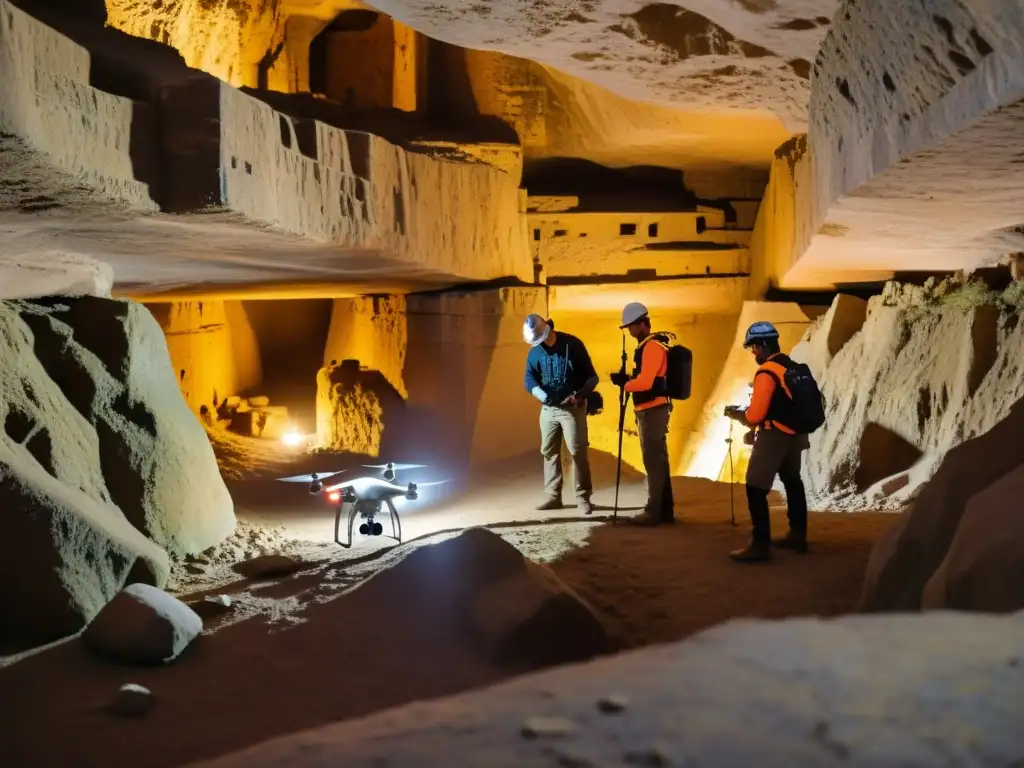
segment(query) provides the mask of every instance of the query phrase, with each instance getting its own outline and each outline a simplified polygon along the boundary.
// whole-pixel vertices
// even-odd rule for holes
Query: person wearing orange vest
[[[746,474],[746,490],[753,531],[749,547],[729,553],[736,562],[757,562],[771,559],[771,546],[807,553],[807,501],[800,473],[802,452],[809,447],[808,437],[798,433],[786,424],[787,414],[791,414],[792,400],[784,377],[793,360],[780,352],[778,331],[769,322],[755,322],[745,333],[744,348],[750,350],[759,366],[755,376],[750,405],[745,409],[735,406],[726,407],[726,415],[730,418],[757,429]],[[785,489],[788,509],[789,531],[785,537],[772,541],[768,496],[778,475]]]
[[[644,466],[647,475],[648,497],[643,513],[630,519],[633,524],[651,526],[675,522],[673,497],[667,443],[667,434],[672,407],[667,388],[669,338],[651,331],[651,323],[647,308],[638,302],[632,302],[623,309],[620,329],[626,329],[638,343],[634,356],[634,371],[632,377],[623,372],[612,373],[611,381],[632,395],[633,399]]]

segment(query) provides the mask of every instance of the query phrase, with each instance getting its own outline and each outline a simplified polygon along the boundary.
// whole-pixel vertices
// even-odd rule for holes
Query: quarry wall
[[[47,161],[61,171],[72,175],[111,200],[145,211],[157,210],[146,185],[135,178],[131,155],[133,108],[131,100],[90,87],[90,56],[88,51],[65,36],[46,26],[5,0],[0,0],[0,69],[6,74],[0,80],[0,132],[11,135],[3,138],[5,163],[13,161],[17,152],[41,153]]]
[[[812,438],[804,469],[809,496],[820,505],[852,509],[885,506],[900,508],[915,497],[949,451],[969,439],[985,433],[1006,417],[1014,403],[1024,396],[1024,346],[1024,326],[1020,325],[1021,282],[996,295],[976,283],[960,287],[948,282],[923,288],[889,283],[884,294],[865,302],[849,297],[840,297],[794,350],[793,357],[809,363],[827,400],[827,422]]]

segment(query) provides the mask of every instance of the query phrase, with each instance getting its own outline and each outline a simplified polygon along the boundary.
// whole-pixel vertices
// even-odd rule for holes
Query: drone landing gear
[[[345,503],[344,499],[338,504],[335,522],[335,542],[344,548],[352,547],[354,521],[357,514],[366,521],[359,526],[359,534],[373,536],[379,536],[383,534],[383,527],[381,523],[375,521],[375,517],[380,514],[382,504],[386,504],[391,518],[393,533],[392,537],[401,544],[401,525],[398,513],[390,499],[386,499],[382,501],[356,500],[351,503],[348,515],[348,534],[347,543],[343,543],[340,539],[340,524]]]

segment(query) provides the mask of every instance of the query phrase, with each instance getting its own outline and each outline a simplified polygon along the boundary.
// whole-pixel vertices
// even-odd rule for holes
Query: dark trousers
[[[786,491],[789,527],[797,535],[807,535],[807,504],[805,491],[800,474],[801,454],[808,446],[807,436],[790,435],[777,430],[758,430],[747,471],[746,491],[755,542],[768,544],[771,539],[771,529],[768,496],[776,475],[780,478]]]

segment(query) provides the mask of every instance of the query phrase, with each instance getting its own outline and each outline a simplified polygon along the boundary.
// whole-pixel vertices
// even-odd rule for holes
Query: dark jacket
[[[527,391],[531,393],[534,387],[540,386],[548,395],[547,401],[548,405],[558,405],[567,397],[580,390],[588,380],[597,375],[585,345],[578,337],[562,332],[557,332],[554,346],[548,347],[545,343],[531,348],[527,357],[524,384]]]

